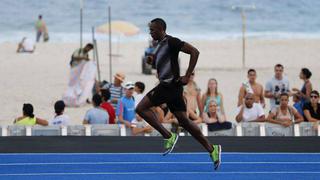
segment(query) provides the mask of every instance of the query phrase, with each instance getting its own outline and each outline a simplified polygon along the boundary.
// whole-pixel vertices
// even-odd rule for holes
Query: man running
[[[158,106],[165,103],[167,104],[170,110],[175,116],[179,122],[180,125],[191,134],[194,138],[200,142],[209,153],[211,158],[214,163],[214,167],[215,171],[220,165],[221,159],[221,145],[211,145],[207,139],[203,135],[198,126],[188,119],[186,112],[186,106],[183,97],[183,86],[187,84],[192,73],[196,65],[199,54],[199,51],[191,45],[176,38],[166,34],[166,24],[164,20],[159,18],[155,18],[149,24],[150,36],[159,43],[158,44],[151,56],[148,57],[148,63],[155,63],[157,71],[157,73],[160,83],[145,96],[137,106],[136,111],[140,116],[158,131],[161,133],[164,138],[164,145],[166,150],[164,156],[172,151],[178,139],[178,134],[170,132],[162,126],[161,122],[157,118],[157,117],[151,109],[154,106]],[[190,55],[189,66],[185,75],[180,77],[180,70],[178,60],[178,56],[180,51]]]

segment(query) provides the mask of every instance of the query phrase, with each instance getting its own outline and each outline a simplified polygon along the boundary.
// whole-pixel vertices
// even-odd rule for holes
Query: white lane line
[[[211,171],[209,172],[97,172],[89,173],[91,172],[85,173],[36,173],[16,173],[4,174],[0,174],[0,176],[61,176],[80,175],[153,175],[166,174],[164,175],[172,174],[170,175],[179,174],[199,174],[197,175],[206,174],[255,174],[320,174],[320,172],[316,171],[317,172],[307,171],[293,171],[289,172],[285,171],[274,171],[248,172],[215,172]]]
[[[16,156],[35,155],[41,156],[44,155],[61,155],[65,156],[84,155],[162,155],[162,153],[0,153],[0,156]],[[304,153],[285,152],[260,152],[222,152],[222,154],[231,155],[243,155],[241,154],[250,155],[320,155],[320,153],[316,153],[312,152],[313,153],[308,153],[302,152]],[[171,155],[206,155],[209,153],[203,152],[187,152],[183,153],[171,153]]]
[[[48,165],[104,165],[123,164],[212,164],[212,162],[191,162],[193,161],[177,162],[165,161],[163,162],[63,162],[43,163],[0,163],[0,166],[29,166]],[[320,162],[287,162],[283,161],[275,162],[234,162],[229,161],[231,162],[222,162],[222,164],[320,164]]]

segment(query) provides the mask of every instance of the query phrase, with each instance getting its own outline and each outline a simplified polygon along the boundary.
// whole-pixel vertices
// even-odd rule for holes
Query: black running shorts
[[[147,95],[151,102],[154,106],[158,106],[165,103],[168,107],[171,112],[184,111],[185,113],[186,109],[186,105],[183,96],[183,87],[182,85],[178,83],[173,82],[171,83],[161,83],[154,88],[149,92],[148,91]]]

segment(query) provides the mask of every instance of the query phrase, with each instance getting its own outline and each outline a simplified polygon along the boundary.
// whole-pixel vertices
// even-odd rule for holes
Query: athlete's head
[[[156,18],[152,20],[151,20],[149,24],[149,28],[151,37],[155,40],[160,40],[164,37],[166,33],[165,34],[166,28],[166,24],[164,20],[160,18]]]

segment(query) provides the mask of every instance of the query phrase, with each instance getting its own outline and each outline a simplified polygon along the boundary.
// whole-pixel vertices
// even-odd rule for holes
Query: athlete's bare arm
[[[185,53],[190,55],[190,59],[188,68],[186,73],[184,77],[183,75],[180,80],[184,85],[188,83],[190,77],[197,63],[198,58],[200,53],[196,48],[191,45],[187,43],[184,43],[183,48],[182,46],[181,51]]]

